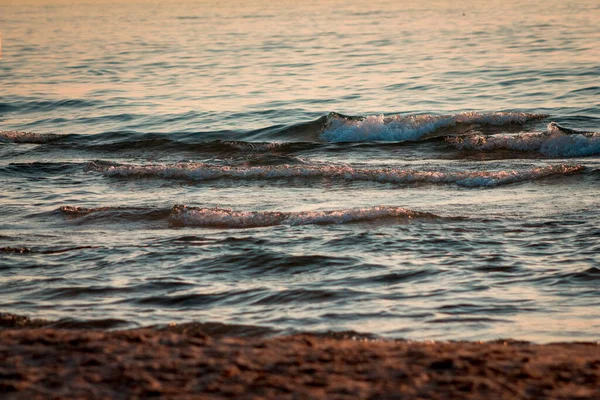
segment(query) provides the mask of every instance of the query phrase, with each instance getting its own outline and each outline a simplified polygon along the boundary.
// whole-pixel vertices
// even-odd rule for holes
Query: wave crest
[[[329,116],[325,127],[321,135],[322,139],[328,142],[391,141],[413,141],[421,139],[430,134],[444,128],[450,128],[462,125],[471,125],[476,124],[494,126],[513,124],[523,124],[529,121],[543,118],[547,115],[518,112],[495,112],[491,113],[465,112],[453,115],[434,115],[430,114],[414,115],[402,115],[386,116],[382,115],[361,117],[347,117],[333,113]]]
[[[547,156],[556,157],[582,157],[600,154],[600,134],[592,132],[581,132],[562,127],[555,123],[549,123],[547,132],[536,132],[513,135],[472,135],[446,138],[446,142],[461,150],[491,151],[504,149],[510,150],[537,152]]]
[[[325,211],[279,212],[253,211],[238,211],[220,208],[199,208],[177,205],[173,209],[169,217],[170,223],[175,226],[230,228],[247,228],[264,227],[280,225],[288,225],[293,226],[318,224],[318,225],[373,221],[387,219],[440,218],[433,214],[409,210],[401,207],[380,206],[365,208],[359,208]]]
[[[56,134],[47,134],[31,132],[11,131],[0,131],[0,142],[9,142],[23,144],[42,144],[46,143],[60,139],[64,135]]]
[[[490,187],[532,180],[554,175],[568,175],[583,171],[584,167],[580,165],[559,164],[518,170],[484,171],[422,171],[394,168],[358,168],[341,165],[282,165],[245,167],[219,166],[200,163],[183,163],[171,165],[114,165],[97,162],[89,163],[88,169],[98,171],[109,177],[134,178],[149,178],[180,179],[198,181],[221,179],[263,180],[299,178],[320,178],[337,179],[347,181],[366,181],[386,183],[413,183],[454,184],[467,187]]]

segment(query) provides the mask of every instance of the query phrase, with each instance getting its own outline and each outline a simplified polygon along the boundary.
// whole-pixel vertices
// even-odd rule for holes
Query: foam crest
[[[476,124],[496,126],[511,124],[523,124],[528,121],[543,118],[544,115],[519,112],[500,112],[488,113],[466,112],[453,115],[435,115],[427,114],[419,115],[369,116],[362,118],[348,118],[334,114],[329,118],[326,126],[321,135],[322,139],[328,142],[391,141],[414,141],[443,128],[450,128],[459,125],[469,125]]]
[[[169,219],[173,226],[232,228],[247,228],[264,227],[280,225],[288,225],[292,226],[318,224],[322,225],[329,224],[340,224],[356,222],[363,222],[387,219],[437,218],[437,216],[433,214],[414,211],[399,207],[382,206],[325,211],[281,212],[247,211],[235,211],[230,209],[214,208],[197,208],[179,205],[174,207]]]
[[[218,142],[224,146],[227,146],[233,149],[244,152],[263,152],[267,151],[276,150],[280,148],[285,146],[285,143],[275,142],[255,142],[233,141],[220,141]]]
[[[301,179],[313,178],[330,179],[335,179],[347,181],[365,181],[387,183],[412,183],[455,184],[467,187],[489,187],[537,179],[553,175],[567,175],[583,171],[584,167],[579,165],[569,165],[565,164],[545,166],[518,170],[484,171],[423,171],[394,168],[358,168],[341,165],[284,165],[244,167],[217,166],[199,163],[186,163],[171,165],[109,165],[92,163],[89,169],[101,172],[107,176],[113,177],[134,178],[138,177],[172,179],[180,179],[197,181],[221,179],[263,180],[296,178]]]
[[[111,210],[111,207],[106,207],[90,208],[75,206],[62,206],[58,209],[66,215],[75,217],[87,215],[96,212],[107,211]]]
[[[535,180],[551,176],[564,176],[582,172],[586,168],[580,165],[553,165],[551,166],[540,167],[523,170],[508,170],[489,172],[480,172],[468,173],[463,177],[459,176],[455,183],[460,186],[469,187],[491,187],[509,184]]]
[[[461,150],[487,151],[505,149],[510,150],[538,152],[546,156],[559,157],[582,157],[600,154],[600,134],[592,132],[580,132],[564,128],[557,124],[550,123],[547,132],[536,132],[513,135],[472,135],[446,138],[446,142]]]
[[[62,136],[58,134],[46,134],[31,132],[9,131],[0,131],[0,142],[8,142],[24,144],[41,144],[45,143],[59,139]]]
[[[550,122],[547,126],[547,131],[550,133],[574,134],[579,134],[587,136],[591,136],[598,135],[598,133],[596,132],[590,131],[586,131],[575,129],[565,127],[555,122]]]

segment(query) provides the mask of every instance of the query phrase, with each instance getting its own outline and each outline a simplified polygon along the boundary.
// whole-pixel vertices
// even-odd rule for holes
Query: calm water
[[[188,321],[218,322],[269,327],[281,332],[351,330],[412,339],[488,339],[507,337],[539,341],[600,339],[600,148],[600,6],[596,1],[468,2],[368,2],[351,0],[316,2],[145,2],[70,4],[58,1],[0,4],[3,57],[0,68],[0,311],[117,328]]]

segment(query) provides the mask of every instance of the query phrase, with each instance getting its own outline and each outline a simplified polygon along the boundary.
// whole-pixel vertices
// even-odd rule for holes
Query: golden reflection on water
[[[28,3],[14,2],[3,8],[4,64],[22,71],[23,78],[11,85],[10,93],[25,96],[46,93],[56,98],[93,97],[115,90],[115,99],[122,93],[132,99],[160,104],[165,112],[208,109],[213,112],[270,108],[290,104],[305,108],[351,113],[483,109],[490,110],[560,106],[561,102],[550,94],[563,85],[565,93],[572,90],[573,80],[553,79],[552,72],[578,64],[586,66],[598,59],[595,49],[600,37],[594,21],[600,12],[593,2],[579,1],[572,4],[559,1],[522,3],[510,0],[486,5],[475,2],[450,3],[445,1],[395,2],[330,1],[320,2],[241,2],[183,1],[179,2],[97,1],[70,2],[47,0]],[[577,85],[586,85],[588,78],[580,77]],[[534,72],[552,67],[547,75]],[[43,73],[36,72],[41,62],[44,66]],[[149,111],[140,104],[140,112]],[[524,91],[532,94],[523,98]]]

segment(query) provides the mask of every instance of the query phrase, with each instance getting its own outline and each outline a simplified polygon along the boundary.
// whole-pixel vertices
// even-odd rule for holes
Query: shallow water
[[[0,218],[0,310],[39,317],[85,321],[109,328],[196,320],[268,327],[280,332],[350,330],[411,339],[490,339],[505,337],[538,341],[597,340],[600,335],[600,186],[600,67],[598,60],[600,6],[593,1],[485,4],[434,2],[280,2],[217,4],[210,2],[143,2],[76,4],[49,1],[0,6],[3,58],[0,62]]]

